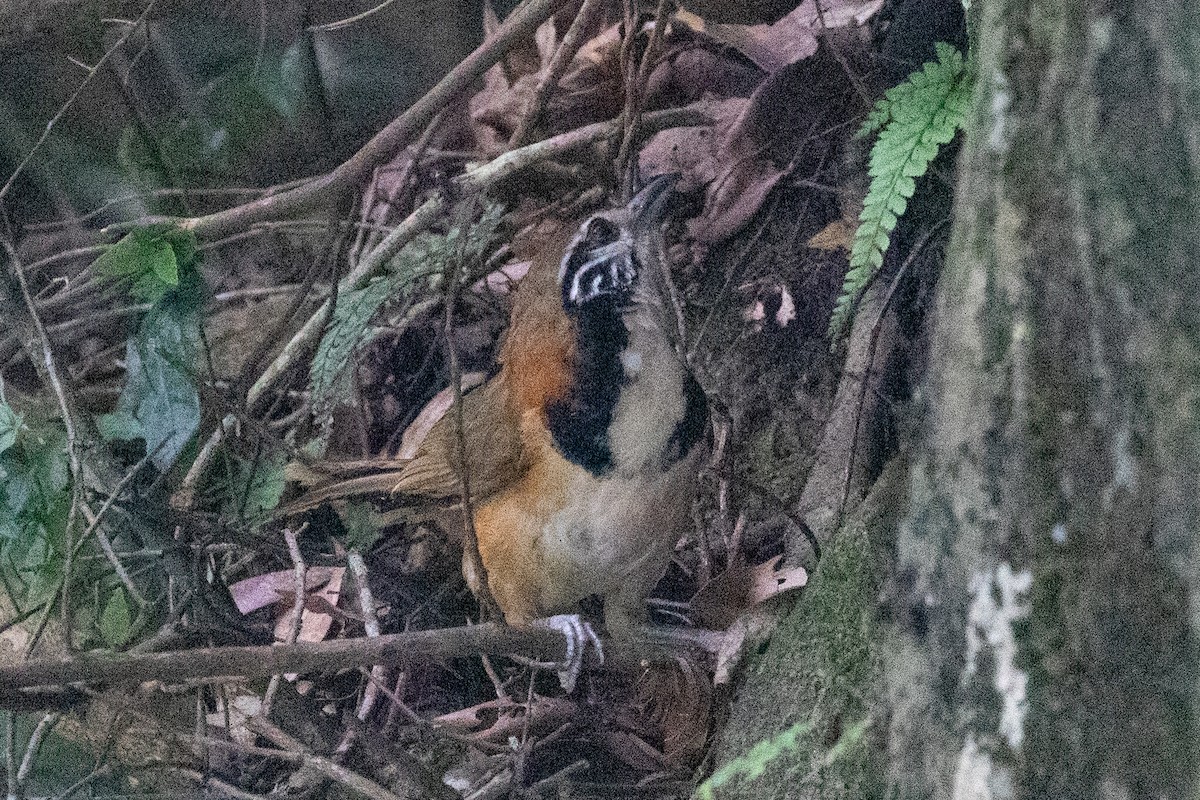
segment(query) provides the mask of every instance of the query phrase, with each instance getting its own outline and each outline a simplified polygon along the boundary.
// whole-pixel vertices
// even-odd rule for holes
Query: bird
[[[463,397],[461,444],[455,414],[448,414],[432,427],[414,457],[394,470],[313,486],[301,505],[309,508],[327,499],[382,490],[407,497],[455,500],[460,490],[459,445],[471,495],[473,526],[488,588],[508,624],[520,626],[577,614],[581,600],[594,595],[602,599],[605,629],[612,635],[627,635],[647,619],[645,598],[665,573],[677,542],[689,525],[708,417],[705,394],[679,355],[677,317],[668,292],[662,228],[674,191],[675,176],[653,178],[625,205],[600,212],[539,241],[530,269],[517,288],[496,376]]]

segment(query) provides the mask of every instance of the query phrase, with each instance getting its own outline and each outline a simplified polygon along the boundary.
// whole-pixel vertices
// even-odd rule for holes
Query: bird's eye
[[[616,242],[620,236],[620,228],[611,221],[603,217],[594,217],[585,223],[581,245],[588,249],[594,249]]]

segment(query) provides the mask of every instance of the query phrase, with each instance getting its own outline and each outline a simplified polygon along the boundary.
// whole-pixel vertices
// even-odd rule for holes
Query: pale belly
[[[509,621],[518,624],[550,614],[575,612],[579,600],[594,594],[604,598],[609,627],[626,625],[643,617],[643,600],[665,571],[677,541],[689,525],[699,457],[694,452],[661,473],[628,477],[598,477],[556,456],[546,460],[511,489],[489,500],[477,510],[481,554],[489,576],[489,586]]]

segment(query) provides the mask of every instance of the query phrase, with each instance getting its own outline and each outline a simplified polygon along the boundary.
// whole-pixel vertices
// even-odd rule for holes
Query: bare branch
[[[509,141],[509,148],[514,149],[527,143],[531,133],[538,124],[546,108],[550,96],[557,87],[558,82],[584,42],[584,37],[591,27],[592,23],[605,8],[604,0],[584,0],[579,12],[573,20],[540,80],[528,107]]]
[[[518,41],[533,31],[563,4],[566,0],[528,0],[511,14],[497,31],[449,73],[430,91],[376,135],[349,159],[330,172],[294,189],[209,215],[182,220],[181,226],[207,237],[223,235],[261,221],[283,218],[334,201],[341,193],[351,190],[368,179],[375,168],[406,146],[425,129],[437,113],[458,97]]]
[[[456,194],[482,193],[500,181],[539,162],[603,140],[618,130],[619,121],[607,121],[589,125],[507,153],[455,179]],[[389,260],[420,233],[432,225],[449,204],[446,194],[439,192],[416,209],[355,266],[340,283],[339,293],[361,288],[386,265]],[[248,391],[246,405],[252,408],[278,380],[306,355],[319,338],[329,312],[328,299],[310,317]],[[232,416],[225,418],[202,448],[172,501],[176,507],[189,507],[194,489],[225,434],[235,421]],[[711,124],[712,118],[700,105],[649,113],[643,120],[643,131],[678,126]]]
[[[110,59],[141,26],[158,0],[151,0],[142,13],[104,54],[94,66],[89,67],[82,65],[87,71],[86,77],[67,100],[47,123],[41,135],[0,189],[0,204],[6,196],[15,182],[47,139],[58,122],[74,104],[91,81]]]
[[[493,623],[472,626],[392,634],[379,637],[241,647],[219,647],[157,653],[116,655],[96,652],[81,653],[72,658],[35,660],[0,667],[0,707],[20,698],[19,689],[94,681],[127,683],[154,680],[176,683],[196,679],[253,678],[288,672],[330,671],[379,663],[402,665],[489,654],[501,655],[516,653],[542,661],[561,661],[566,655],[566,639],[560,632],[546,628],[515,628]],[[644,662],[674,663],[680,648],[717,652],[726,635],[713,631],[643,629],[636,638],[608,641],[605,646],[605,665],[634,667]]]

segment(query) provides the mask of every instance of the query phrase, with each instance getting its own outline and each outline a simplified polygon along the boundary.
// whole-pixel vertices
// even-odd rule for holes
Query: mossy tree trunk
[[[805,621],[808,596],[785,623],[736,703],[721,759],[807,715],[821,732],[790,775],[805,775],[829,745],[834,715],[861,709],[871,724],[864,746],[875,756],[824,769],[825,779],[788,787],[785,773],[739,789],[745,796],[862,796],[876,786],[888,797],[1021,798],[1200,798],[1200,692],[1200,155],[1200,6],[1188,1],[1086,3],[1080,0],[974,0],[973,42],[980,69],[977,97],[960,163],[954,236],[938,291],[929,374],[919,401],[923,424],[908,476],[908,504],[894,538],[884,525],[842,538],[883,550],[885,558],[862,558],[864,575],[883,563],[881,603],[854,618],[872,632],[871,680],[855,676],[860,699],[822,706],[820,692],[807,692],[768,721],[747,712],[764,685],[789,673],[771,675],[773,651],[822,662],[837,643]],[[821,569],[811,588],[820,593]]]

